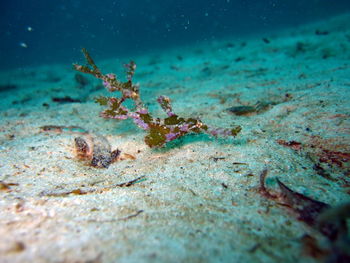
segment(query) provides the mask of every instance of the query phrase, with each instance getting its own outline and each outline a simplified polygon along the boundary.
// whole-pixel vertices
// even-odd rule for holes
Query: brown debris
[[[67,96],[63,97],[53,97],[52,100],[53,102],[62,103],[77,103],[75,102],[81,103],[82,101],[78,99],[71,98],[70,96]]]
[[[73,190],[67,191],[59,192],[43,191],[38,195],[42,196],[64,197],[67,196],[71,194],[78,195],[83,195],[97,193],[101,193],[107,191],[108,191],[117,187],[129,187],[137,183],[142,181],[145,177],[144,175],[130,181],[122,183],[111,185],[113,186],[99,188],[95,189],[91,189],[83,190],[79,188]]]
[[[24,251],[26,247],[24,243],[20,241],[16,241],[18,242],[15,242],[7,252],[10,253],[18,253]]]
[[[265,197],[270,199],[277,200],[279,204],[289,207],[292,211],[296,213],[298,219],[304,222],[310,226],[318,229],[319,231],[330,239],[333,240],[338,236],[339,232],[337,228],[332,224],[318,224],[318,218],[320,214],[324,212],[328,209],[330,209],[330,205],[313,199],[292,190],[284,184],[277,178],[277,182],[280,189],[280,192],[276,194],[271,194],[269,190],[265,186],[265,181],[267,174],[267,169],[264,169],[260,176],[260,185],[259,192]]]
[[[343,167],[343,164],[349,162],[350,162],[350,153],[334,151],[326,150],[328,149],[323,149],[319,160],[322,162],[326,163],[333,164],[337,165],[339,167]]]
[[[262,113],[268,110],[278,103],[274,102],[258,101],[257,103],[253,105],[237,106],[231,107],[226,109],[228,112],[238,116],[251,116],[253,115]]]
[[[79,126],[68,126],[50,125],[40,126],[41,131],[50,132],[56,132],[60,133],[65,132],[72,132],[84,134],[89,133],[85,129]]]
[[[138,216],[139,215],[145,211],[143,210],[139,210],[135,212],[135,213],[125,217],[121,218],[111,219],[103,220],[91,219],[87,220],[88,222],[97,223],[109,223],[119,221],[125,221]]]
[[[350,147],[346,144],[341,141],[341,138],[334,138],[326,139],[319,136],[312,136],[310,142],[307,146],[310,152],[314,153],[319,159],[319,162],[325,163],[341,168],[345,168],[350,166]]]
[[[287,141],[280,139],[276,141],[278,142],[277,143],[286,147],[290,147],[292,149],[297,151],[302,149],[302,144],[299,142],[293,140],[291,141]]]
[[[284,184],[277,178],[277,181],[280,189],[280,193],[276,195],[270,193],[266,188],[264,183],[267,173],[267,169],[264,169],[260,176],[260,184],[259,191],[263,196],[273,200],[277,200],[279,204],[289,207],[293,212],[297,214],[297,218],[318,231],[328,239],[330,255],[327,255],[327,262],[349,262],[350,256],[348,249],[350,246],[350,241],[348,235],[348,231],[346,222],[346,218],[350,218],[350,202],[336,207],[332,207],[325,203],[313,199],[292,190]],[[318,249],[314,242],[313,238],[306,237],[302,240],[304,244],[304,248],[313,256],[321,256],[327,253]]]
[[[136,160],[136,157],[134,155],[126,153],[123,153],[122,157],[120,158],[125,159]]]
[[[301,238],[301,242],[303,247],[303,254],[304,254],[313,258],[318,259],[324,259],[328,254],[329,256],[329,251],[323,249],[319,247],[319,246],[316,239],[313,237],[307,234],[306,234]]]
[[[2,181],[0,181],[0,191],[11,191],[11,186],[17,186],[20,184],[14,183],[6,183]]]
[[[268,171],[266,167],[261,173],[260,175],[259,182],[259,190],[260,194],[261,194],[265,197],[271,199],[276,199],[277,197],[278,196],[269,192],[271,191],[268,191],[265,185],[265,181]]]

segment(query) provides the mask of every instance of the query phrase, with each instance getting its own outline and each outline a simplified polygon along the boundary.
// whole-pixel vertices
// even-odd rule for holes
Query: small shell
[[[111,147],[107,139],[103,136],[90,133],[82,137],[75,138],[75,147],[79,158],[89,160],[91,165],[95,167],[102,168],[108,168],[111,163],[120,155],[120,150],[111,151]]]

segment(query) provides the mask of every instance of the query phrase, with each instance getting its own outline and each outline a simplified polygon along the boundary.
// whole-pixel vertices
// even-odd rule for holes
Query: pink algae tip
[[[137,111],[139,112],[137,113],[142,114],[148,114],[149,113],[147,109],[143,108]]]
[[[177,138],[179,134],[180,133],[175,133],[171,132],[165,135],[166,137],[166,141],[168,142],[173,140]]]

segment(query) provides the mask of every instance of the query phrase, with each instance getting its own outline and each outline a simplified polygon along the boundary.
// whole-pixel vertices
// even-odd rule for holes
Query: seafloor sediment
[[[132,58],[138,64],[134,79],[140,83],[141,95],[154,115],[165,116],[156,102],[156,97],[163,94],[172,98],[174,111],[184,117],[199,117],[209,125],[227,128],[236,125],[242,126],[242,132],[235,138],[215,138],[205,135],[190,135],[173,142],[163,149],[150,149],[143,141],[144,133],[130,121],[105,120],[97,116],[102,108],[93,102],[93,98],[105,92],[98,81],[73,71],[70,65],[48,65],[38,68],[28,68],[0,73],[0,184],[0,262],[319,262],[328,256],[313,253],[311,246],[302,241],[306,234],[314,238],[320,247],[327,248],[325,237],[312,227],[298,220],[293,211],[264,196],[258,191],[260,174],[263,169],[268,168],[267,188],[277,190],[276,177],[297,192],[333,206],[349,202],[350,186],[350,102],[350,15],[343,15],[319,23],[244,39],[226,39]],[[66,128],[46,131],[39,127],[47,125],[78,126],[87,131],[105,136],[113,148],[122,150],[119,159],[106,169],[93,167],[76,156],[73,143],[80,131]],[[121,62],[129,62],[127,58],[123,61],[115,60],[96,62],[105,73],[117,71],[118,76],[123,76]]]

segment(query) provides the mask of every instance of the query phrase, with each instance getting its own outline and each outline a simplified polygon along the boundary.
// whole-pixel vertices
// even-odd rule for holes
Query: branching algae
[[[170,98],[163,96],[158,97],[157,101],[168,116],[163,119],[153,117],[141,99],[139,91],[139,86],[132,81],[136,69],[136,65],[133,61],[125,65],[127,77],[127,81],[123,82],[119,81],[114,73],[103,74],[93,61],[86,49],[82,49],[87,62],[89,66],[74,64],[74,69],[83,73],[90,74],[97,78],[102,80],[104,86],[108,91],[113,92],[117,91],[121,93],[121,97],[107,97],[101,96],[95,100],[102,106],[108,107],[100,114],[101,117],[121,120],[131,118],[138,127],[148,132],[145,138],[145,143],[150,147],[162,147],[168,142],[172,141],[189,133],[199,133],[203,132],[215,136],[235,136],[241,131],[241,127],[237,126],[231,129],[212,128],[205,124],[200,119],[194,118],[183,118],[174,113],[172,109]],[[129,99],[133,100],[135,105],[134,109],[127,108],[122,104]]]

